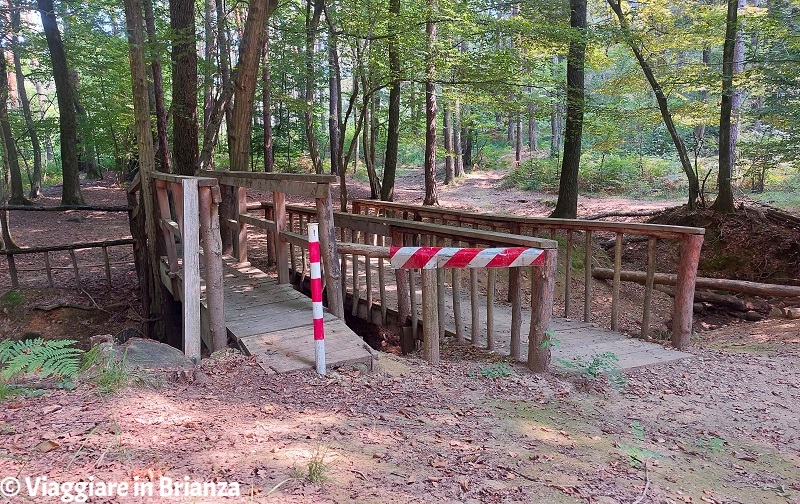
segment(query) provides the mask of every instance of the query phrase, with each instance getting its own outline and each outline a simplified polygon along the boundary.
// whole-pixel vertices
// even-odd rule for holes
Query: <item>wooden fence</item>
[[[422,323],[424,356],[434,362],[438,359],[438,341],[445,331],[447,277],[444,269],[437,269],[433,278],[415,270],[395,270],[393,282],[387,277],[389,246],[404,246],[532,247],[544,250],[545,260],[543,266],[531,268],[531,317],[529,323],[528,365],[535,371],[545,371],[550,359],[548,330],[551,318],[557,256],[557,241],[476,229],[469,229],[382,217],[336,212],[333,219],[337,234],[343,300],[347,295],[347,283],[351,284],[351,314],[385,326],[391,313],[400,327],[410,324],[411,342],[418,340],[418,326]],[[479,296],[486,296],[486,323],[485,342],[488,349],[495,350],[495,323],[494,319],[496,283],[507,276],[512,309],[510,357],[521,359],[522,304],[524,297],[522,268],[507,268],[507,275],[499,274],[496,268],[469,269],[469,288],[464,288],[464,270],[451,269],[449,284],[453,298],[451,306],[457,342],[466,342],[464,318],[468,308],[471,321],[470,342],[479,344],[482,311]],[[308,222],[315,221],[313,208],[293,205],[285,205],[286,222],[293,235],[303,235]],[[302,249],[295,252],[294,246],[304,244],[298,240],[291,243],[288,259],[268,254],[269,259],[284,263],[302,280],[307,270]],[[246,205],[249,211],[263,210],[267,218],[277,212],[270,201]],[[388,308],[387,287],[390,283],[396,287],[397,311]],[[463,307],[461,301],[466,289],[469,297],[469,306]],[[416,293],[417,280],[421,280],[421,296]],[[486,287],[484,295],[479,287],[481,280]],[[364,267],[364,285],[359,270]],[[421,303],[422,321],[420,321],[418,308]]]
[[[157,221],[163,238],[165,257],[160,269],[162,281],[177,300],[182,302],[183,318],[183,342],[185,355],[199,364],[201,354],[201,339],[211,351],[227,347],[227,333],[224,314],[223,270],[218,207],[220,196],[216,178],[179,176],[154,172],[153,177],[158,206]],[[201,242],[205,266],[205,302],[201,304]],[[201,325],[201,317],[206,317],[205,323]]]
[[[553,240],[562,235],[565,239],[565,246],[562,255],[566,279],[573,279],[572,259],[576,243],[582,242],[584,247],[584,293],[583,320],[589,323],[592,315],[592,283],[593,239],[601,234],[609,234],[614,240],[612,291],[610,329],[619,330],[619,311],[622,253],[626,237],[644,237],[647,242],[647,277],[642,304],[641,331],[642,336],[649,334],[653,280],[657,264],[671,263],[672,259],[656,258],[658,240],[676,240],[680,243],[675,296],[672,313],[672,345],[681,350],[689,345],[692,329],[694,289],[700,252],[703,243],[704,229],[688,227],[614,222],[524,217],[495,214],[484,214],[436,207],[412,205],[372,200],[353,200],[353,214],[366,214],[378,216],[392,216],[399,219],[448,225],[470,229],[483,229],[508,232],[514,235],[535,236],[546,234]],[[564,286],[565,317],[569,315],[573,297],[571,281],[567,280]]]
[[[20,288],[20,273],[46,271],[48,287],[54,287],[53,272],[61,270],[71,270],[77,289],[83,289],[80,271],[90,269],[103,269],[107,290],[112,289],[112,266],[133,264],[133,261],[112,260],[109,255],[109,248],[126,247],[132,246],[135,242],[131,237],[122,239],[86,242],[78,242],[69,244],[22,247],[13,249],[5,249],[0,252],[6,259],[12,288],[16,289]],[[129,207],[113,206],[64,206],[46,207],[22,205],[8,205],[0,207],[0,211],[45,212],[84,211],[117,212],[129,212]],[[19,266],[16,260],[17,256],[37,255],[42,254],[43,266]],[[76,253],[85,251],[92,252],[100,249],[102,256],[102,262],[80,262]],[[65,266],[52,264],[52,253],[67,252],[70,259],[70,265]]]

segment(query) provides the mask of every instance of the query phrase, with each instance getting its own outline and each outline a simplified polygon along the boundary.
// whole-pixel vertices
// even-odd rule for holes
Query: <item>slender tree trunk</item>
[[[507,124],[507,142],[509,146],[514,145],[514,135],[515,129],[514,124],[514,120],[512,116],[508,116],[506,126]],[[515,97],[513,95],[509,95],[508,99],[510,103],[511,102],[515,101]]]
[[[473,167],[473,160],[472,156],[473,152],[473,129],[462,125],[461,133],[463,157],[463,164],[465,171],[467,170],[472,171]],[[463,107],[464,115],[469,115],[469,107],[465,104]]]
[[[310,156],[314,170],[317,174],[322,173],[322,163],[320,157],[318,142],[316,137],[313,110],[315,82],[315,71],[314,62],[316,34],[323,9],[325,0],[307,0],[306,11],[306,29],[305,66],[306,70],[305,81],[305,95],[304,114],[305,132]]]
[[[562,97],[559,90],[555,90],[551,95],[552,100],[551,121],[551,133],[550,158],[556,158],[561,154],[562,134],[563,125],[562,121],[563,109]],[[561,61],[561,56],[554,56],[552,60],[552,72],[555,77],[557,68]]]
[[[8,172],[10,176],[10,204],[27,204],[30,202],[25,199],[23,190],[21,172],[19,162],[18,154],[13,133],[9,122],[8,111],[9,91],[10,87],[8,78],[9,74],[7,66],[5,49],[0,48],[0,127],[2,130],[3,147],[8,167]]]
[[[332,20],[328,17],[329,27],[329,39],[328,43],[329,59],[329,92],[330,96],[329,105],[329,136],[331,156],[330,154],[331,174],[338,174],[340,170],[346,169],[341,167],[343,159],[343,154],[341,151],[342,143],[340,138],[341,132],[340,130],[342,118],[341,91],[341,73],[339,64],[338,43],[338,38],[335,31],[332,28]]]
[[[213,104],[214,78],[214,61],[216,57],[216,35],[215,31],[217,24],[215,17],[216,16],[214,0],[204,0],[204,48],[203,52],[204,60],[203,85],[203,132],[207,128],[210,120],[211,109]]]
[[[743,99],[742,90],[734,85],[732,90],[731,135],[731,165],[732,179],[738,177],[739,173],[739,169],[736,160],[736,148],[740,132],[741,114],[741,107]],[[741,74],[744,70],[745,42],[742,28],[743,22],[737,26],[733,60],[733,76]],[[746,9],[747,5],[747,0],[738,0],[738,10]]]
[[[174,318],[170,316],[175,312],[170,309],[169,298],[160,280],[158,254],[156,245],[157,240],[154,199],[151,174],[155,171],[155,158],[153,148],[149,101],[144,49],[144,31],[142,15],[142,5],[140,0],[125,0],[124,4],[130,56],[131,72],[139,167],[139,175],[141,183],[141,196],[139,204],[143,207],[144,221],[144,228],[145,243],[138,243],[135,249],[145,318],[159,322],[149,322],[145,331],[146,335],[161,340],[166,339],[167,333],[176,331],[173,326]],[[179,325],[176,333],[180,334]]]
[[[155,49],[158,45],[153,4],[152,0],[143,0],[145,23],[149,48],[148,54],[150,61],[155,102],[156,122],[158,145],[157,161],[161,171],[167,173],[171,172],[171,159],[168,141],[168,125],[164,94],[162,67],[159,51]]]
[[[197,113],[198,68],[195,38],[195,0],[169,0],[170,26],[172,34],[172,99],[173,121],[174,172],[183,175],[194,175],[197,164],[199,147]]]
[[[45,91],[42,82],[34,82],[40,111],[39,119],[41,120],[45,118],[46,110],[44,101]],[[52,162],[54,158],[54,150],[51,138],[46,134],[43,139],[45,146],[45,158],[47,162]]]
[[[436,148],[437,126],[437,103],[435,87],[436,70],[435,66],[434,49],[437,42],[437,33],[436,24],[433,18],[436,7],[435,0],[428,0],[429,11],[426,23],[427,49],[426,59],[425,92],[426,134],[424,173],[425,171],[425,196],[422,205],[433,205],[438,203],[436,183]]]
[[[272,105],[271,82],[270,43],[269,23],[267,19],[265,28],[265,32],[262,61],[262,94],[263,106],[264,150],[264,172],[274,172],[274,154],[273,147],[274,143],[272,123]]]
[[[443,111],[443,130],[445,154],[445,175],[444,184],[448,185],[452,183],[455,175],[455,161],[453,153],[453,136],[452,109],[445,104]]]
[[[78,91],[79,78],[77,72],[73,71],[70,78],[73,80],[74,105],[77,117],[78,131],[78,156],[79,168],[86,172],[88,179],[99,179],[103,177],[99,166],[96,160],[96,153],[94,136],[92,132],[93,128],[93,123],[82,104]]]
[[[570,26],[573,32],[570,41],[567,63],[567,108],[564,152],[560,177],[559,192],[557,203],[551,217],[575,219],[577,215],[578,189],[578,174],[580,165],[585,96],[584,83],[585,77],[584,68],[586,44],[585,32],[587,24],[587,0],[570,0]]]
[[[455,157],[454,176],[457,178],[462,176],[464,171],[461,131],[461,107],[459,99],[456,99],[454,106],[453,131],[453,145],[455,152]]]
[[[694,130],[695,148],[696,155],[700,155],[703,147],[706,128],[706,124],[701,124],[696,126]],[[706,68],[710,68],[710,63],[711,53],[710,49],[707,47],[702,50],[701,57],[701,61]],[[700,92],[700,102],[707,103],[708,97],[708,90],[704,87]]]
[[[381,199],[387,201],[393,201],[398,157],[400,126],[401,72],[402,71],[398,43],[398,19],[400,12],[401,0],[389,0],[389,11],[388,28],[389,36],[388,47],[389,69],[392,80],[390,85],[388,109],[387,137],[382,186],[381,191]]]
[[[5,145],[2,134],[0,132],[0,153],[2,153],[2,180],[0,180],[0,204],[4,205],[8,202],[10,181],[10,170]],[[12,238],[9,221],[9,213],[5,210],[0,209],[0,250],[7,250],[19,248]],[[7,97],[0,96],[0,107],[3,107],[2,103],[7,103]]]
[[[217,19],[217,43],[219,59],[218,65],[223,87],[227,85],[231,80],[230,48],[226,18],[226,12],[224,4],[224,0],[215,0]],[[232,117],[232,104],[229,99],[224,108],[224,112],[226,124],[230,125]]]
[[[518,166],[521,160],[522,147],[523,143],[522,138],[522,126],[521,115],[517,115],[515,123],[516,125],[515,150],[515,161]]]
[[[42,163],[41,148],[37,132],[36,130],[25,87],[25,82],[21,62],[21,49],[19,37],[20,29],[20,8],[9,1],[9,7],[11,11],[12,26],[11,47],[13,55],[14,66],[18,95],[26,126],[26,131],[30,139],[33,152],[33,175],[30,188],[29,197],[36,198],[40,196],[40,192],[42,180]]]
[[[699,180],[695,173],[685,145],[673,121],[663,89],[655,77],[653,71],[633,37],[625,15],[618,0],[606,0],[615,13],[620,23],[621,28],[631,49],[652,89],[659,107],[663,121],[672,139],[679,157],[680,162],[689,183],[688,209],[696,209],[699,198]]]
[[[528,105],[528,143],[530,152],[538,152],[538,130],[536,118],[536,107],[531,101]]]
[[[731,180],[732,178],[735,155],[735,145],[734,130],[732,126],[732,113],[734,97],[733,79],[735,63],[734,64],[737,32],[738,0],[728,0],[727,4],[726,29],[726,35],[723,49],[721,110],[719,132],[719,153],[718,196],[711,208],[718,213],[730,213],[735,211]]]
[[[49,49],[52,65],[59,109],[59,121],[62,171],[63,181],[61,205],[80,205],[84,203],[80,190],[78,169],[77,134],[77,120],[74,105],[74,93],[69,77],[70,73],[60,33],[54,12],[52,0],[37,0],[37,7],[41,15],[43,28]]]
[[[229,135],[230,167],[231,171],[248,171],[250,156],[250,141],[256,84],[258,77],[258,66],[262,48],[264,44],[265,26],[268,17],[277,5],[277,0],[253,0],[250,5],[240,46],[236,74],[234,80],[234,102],[231,121],[229,125]]]

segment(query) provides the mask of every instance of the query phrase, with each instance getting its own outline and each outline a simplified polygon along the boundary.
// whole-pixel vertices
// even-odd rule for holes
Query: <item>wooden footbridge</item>
[[[257,358],[263,368],[274,373],[314,367],[311,301],[301,292],[309,274],[307,223],[319,222],[325,301],[326,351],[328,366],[358,363],[371,367],[374,353],[344,322],[346,313],[401,332],[405,352],[420,348],[425,359],[438,363],[441,342],[469,343],[524,360],[533,371],[545,371],[553,355],[561,359],[584,359],[609,350],[619,357],[623,369],[687,356],[683,353],[621,335],[621,317],[627,327],[637,322],[642,336],[649,335],[654,276],[658,259],[658,240],[678,244],[667,248],[680,255],[672,314],[672,344],[678,349],[688,346],[691,330],[694,284],[704,230],[696,228],[493,215],[366,200],[354,201],[351,213],[333,211],[330,190],[334,176],[223,172],[204,172],[198,178],[153,174],[163,241],[161,279],[182,305],[184,352],[199,360],[203,344],[211,351],[226,347],[230,339]],[[391,269],[389,259],[391,245],[446,247],[522,247],[540,250],[543,258],[531,267],[448,269]],[[647,274],[639,316],[620,309],[620,271],[627,237],[644,237],[648,243]],[[595,242],[606,237],[615,241],[611,290],[592,285],[591,265],[604,262]],[[593,303],[610,301],[610,325],[606,328],[593,310]],[[248,252],[266,264],[276,264],[277,276],[270,276],[249,263]],[[558,288],[563,318],[553,318],[558,277],[565,279]],[[575,292],[576,272],[583,278],[582,292]],[[287,205],[287,198],[308,202],[304,205]]]

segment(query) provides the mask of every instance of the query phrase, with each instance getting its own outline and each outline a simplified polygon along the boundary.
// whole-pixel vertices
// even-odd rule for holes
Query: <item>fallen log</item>
[[[746,302],[732,296],[728,296],[700,290],[695,292],[694,301],[696,302],[713,304],[731,310],[742,312],[747,312],[753,310],[760,311]],[[675,288],[662,285],[654,285],[654,289],[667,294],[672,297],[675,297]],[[765,308],[761,306],[761,311]],[[769,312],[769,307],[766,311]]]
[[[791,297],[800,296],[800,286],[779,285],[737,280],[697,277],[694,289],[709,289],[727,291],[767,297]],[[624,270],[620,272],[621,280],[644,284],[647,272]],[[677,282],[677,274],[655,273],[654,278],[654,284],[675,286]],[[592,275],[595,279],[613,280],[614,271],[609,268],[592,268]]]

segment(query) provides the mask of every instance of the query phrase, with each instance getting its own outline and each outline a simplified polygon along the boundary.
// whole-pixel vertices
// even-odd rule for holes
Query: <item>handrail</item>
[[[278,265],[278,283],[290,283],[290,269],[295,270],[294,246],[307,247],[307,240],[292,234],[293,222],[287,219],[286,194],[314,198],[316,210],[309,209],[310,214],[319,224],[320,250],[327,294],[328,308],[334,316],[344,319],[343,301],[341,295],[341,276],[335,244],[336,240],[330,189],[330,184],[338,180],[336,176],[219,171],[200,171],[205,175],[215,178],[223,186],[221,212],[223,216],[221,222],[226,229],[223,235],[223,246],[233,254],[241,264],[247,261],[247,225],[263,228],[268,234],[268,257]],[[247,188],[272,192],[272,213],[261,218],[248,214],[248,209],[263,208],[247,205]]]
[[[544,265],[532,268],[531,287],[531,315],[527,361],[530,368],[538,372],[546,370],[550,357],[548,326],[551,318],[558,244],[555,240],[477,229],[469,229],[391,218],[335,212],[333,220],[340,236],[336,247],[340,253],[343,299],[347,297],[348,263],[351,269],[352,293],[351,314],[373,321],[374,274],[377,265],[378,286],[381,324],[387,324],[387,295],[384,269],[388,251],[387,245],[442,245],[457,246],[462,242],[472,248],[519,246],[543,249]],[[403,338],[404,351],[410,350],[417,338],[419,320],[415,276],[421,274],[423,289],[422,316],[424,357],[436,361],[439,337],[444,334],[446,278],[444,269],[437,269],[432,281],[433,273],[399,269],[395,271],[397,298],[397,324],[403,328],[410,321],[410,339]],[[479,269],[472,269],[467,273],[469,288],[463,291],[461,269],[450,272],[456,340],[466,342],[465,325],[462,321],[461,296],[467,292],[472,320],[471,342],[477,345],[482,327],[479,298]],[[508,268],[510,300],[512,306],[510,355],[514,359],[521,359],[521,340],[523,283],[520,268]],[[486,299],[486,344],[489,349],[495,350],[494,334],[495,288],[498,277],[496,269],[490,267],[486,270],[487,284]],[[303,232],[303,225],[315,217],[314,208],[297,205],[284,205],[289,229]],[[271,202],[246,204],[247,211],[265,210],[267,217],[275,211]],[[299,244],[288,232],[282,231],[277,233],[281,241]],[[294,248],[290,246],[292,268],[297,271]],[[361,285],[359,262],[363,265],[366,285]],[[304,271],[306,258],[301,258]],[[360,312],[366,305],[366,314]]]
[[[547,229],[551,238],[555,238],[558,231],[566,232],[566,249],[563,255],[566,278],[572,278],[572,257],[576,232],[584,234],[584,304],[583,317],[586,322],[591,321],[592,263],[592,234],[606,232],[616,235],[614,254],[614,274],[612,283],[611,330],[619,329],[619,297],[621,279],[620,275],[624,235],[645,236],[648,242],[648,260],[641,328],[641,335],[645,338],[649,333],[650,305],[652,296],[658,239],[678,240],[681,244],[676,293],[673,308],[672,344],[679,349],[689,346],[692,328],[694,290],[700,251],[705,231],[703,228],[631,223],[541,218],[473,212],[373,200],[353,200],[353,214],[370,213],[377,215],[388,215],[416,222],[431,221],[462,227],[485,227],[493,230],[504,229],[513,234],[524,235],[536,235]],[[565,316],[569,318],[572,293],[571,281],[566,281],[564,292]]]

